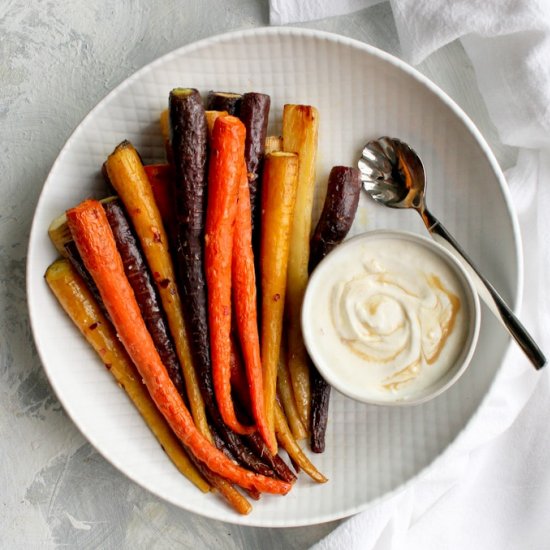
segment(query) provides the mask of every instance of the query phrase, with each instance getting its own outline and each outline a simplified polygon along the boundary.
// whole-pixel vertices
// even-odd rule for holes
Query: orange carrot
[[[244,488],[285,495],[291,488],[290,484],[250,472],[238,466],[217,449],[198,431],[181,397],[170,379],[144,323],[132,289],[124,273],[122,261],[104,211],[100,203],[94,200],[87,200],[76,207],[67,211],[68,224],[84,263],[94,280],[121,341],[137,368],[154,402],[174,432],[189,451],[214,472]]]
[[[234,229],[241,173],[244,160],[244,152],[245,128],[238,118],[226,116],[216,119],[212,134],[209,172],[205,243],[205,271],[207,286],[212,366],[215,393],[222,418],[227,425],[236,432],[242,434],[252,433],[256,428],[243,426],[237,419],[231,395],[230,372],[231,334],[231,293],[232,273],[231,269],[233,249]]]
[[[276,442],[272,440],[266,417],[263,389],[263,379],[258,329],[257,314],[256,282],[254,258],[252,246],[252,225],[250,196],[246,166],[243,162],[240,185],[233,243],[232,276],[235,313],[237,326],[249,389],[253,417],[260,434],[272,452],[277,453]]]

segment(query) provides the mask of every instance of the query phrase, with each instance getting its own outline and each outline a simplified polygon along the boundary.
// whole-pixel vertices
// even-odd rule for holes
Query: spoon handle
[[[435,217],[425,208],[421,213],[424,222],[428,230],[434,239],[451,251],[461,262],[471,277],[480,296],[495,315],[503,324],[516,341],[537,370],[545,366],[546,358],[541,350],[511,309],[505,302],[493,286],[480,272],[473,262],[455,239]]]

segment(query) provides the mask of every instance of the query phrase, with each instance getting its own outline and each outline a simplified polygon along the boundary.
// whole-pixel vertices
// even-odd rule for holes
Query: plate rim
[[[45,192],[53,178],[53,173],[64,158],[69,148],[76,139],[87,121],[114,96],[120,93],[143,74],[166,62],[168,58],[184,56],[194,51],[225,41],[258,36],[280,35],[319,39],[353,48],[389,63],[407,74],[434,93],[464,124],[482,151],[499,183],[512,228],[514,239],[517,280],[512,292],[513,311],[517,313],[522,304],[524,279],[523,250],[519,222],[512,201],[511,194],[502,171],[489,145],[477,127],[465,112],[445,91],[414,67],[397,57],[365,42],[336,33],[302,27],[262,26],[249,29],[237,30],[215,35],[189,43],[164,54],[143,66],[122,81],[103,97],[79,122],[61,148],[46,177],[35,208],[28,241],[26,265],[26,288],[27,304],[32,335],[41,363],[50,384],[65,412],[78,430],[100,455],[126,477],[147,491],[181,509],[208,518],[235,524],[253,527],[278,528],[300,527],[320,524],[353,516],[360,512],[390,500],[427,475],[439,462],[447,457],[460,442],[471,425],[480,414],[487,397],[492,391],[502,367],[502,361],[496,370],[493,379],[475,411],[447,447],[413,476],[393,489],[371,500],[339,512],[324,514],[301,520],[256,520],[253,512],[243,517],[228,509],[221,514],[214,510],[196,510],[143,485],[141,481],[125,471],[124,465],[114,458],[107,456],[96,441],[83,431],[72,410],[59,395],[58,389],[48,369],[44,354],[38,342],[36,322],[37,312],[33,291],[37,278],[42,280],[42,276],[31,271],[31,260],[34,256],[36,233],[44,228],[39,227],[36,214],[45,200]],[[512,341],[509,336],[502,357],[507,353]]]

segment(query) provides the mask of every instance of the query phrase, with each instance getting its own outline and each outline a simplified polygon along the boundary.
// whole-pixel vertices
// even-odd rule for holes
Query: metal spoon
[[[426,180],[424,168],[420,159],[416,152],[403,142],[395,138],[383,137],[377,140],[370,141],[364,148],[358,164],[364,189],[375,201],[393,208],[413,208],[420,214],[428,230],[433,238],[452,252],[466,269],[471,277],[480,296],[495,315],[503,324],[525,353],[537,370],[546,364],[545,356],[522,324],[492,285],[480,272],[473,262],[459,244],[435,217],[426,209],[425,194]]]

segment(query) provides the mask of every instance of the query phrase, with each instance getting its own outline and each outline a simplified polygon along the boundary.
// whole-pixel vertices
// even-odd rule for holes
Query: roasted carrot
[[[260,256],[262,297],[261,350],[266,416],[270,433],[269,442],[273,442],[274,422],[274,410],[276,395],[277,370],[280,350],[286,287],[289,242],[295,203],[298,167],[298,156],[292,153],[276,152],[266,157],[264,167],[262,187],[261,258]]]
[[[67,257],[67,253],[65,249],[65,243],[72,241],[72,236],[68,227],[66,216],[64,213],[52,221],[48,229],[48,236],[59,254],[63,257]]]
[[[217,412],[219,424],[216,424],[213,433],[219,432],[224,442],[224,444],[239,463],[264,476],[273,477],[275,474],[262,454],[255,454],[248,446],[244,444],[241,437],[224,425],[219,412]]]
[[[161,134],[166,143],[170,141],[170,130],[169,113],[168,109],[164,109],[161,113],[159,119]]]
[[[237,117],[228,116],[216,119],[212,135],[208,182],[208,206],[206,220],[205,249],[205,270],[207,286],[212,368],[215,394],[221,415],[225,423],[236,432],[241,434],[252,433],[254,426],[247,427],[242,425],[236,417],[231,395],[230,366],[231,342],[230,342],[232,307],[231,298],[233,241],[240,182],[244,160],[245,127]]]
[[[296,480],[296,476],[278,454],[272,454],[257,431],[245,438],[256,454],[263,457],[279,478],[283,480],[291,483]],[[315,478],[321,479],[322,475],[315,468],[307,459],[294,439],[283,413],[283,417],[279,419],[279,423],[275,420],[276,427],[282,434],[277,436],[283,447],[289,451],[289,457],[296,471],[300,472],[300,467],[294,458],[296,458],[305,465]],[[237,395],[241,405],[249,402],[249,394],[246,376],[239,359],[238,353],[232,353],[233,362],[232,365],[232,384]]]
[[[70,262],[72,266],[84,281],[101,308],[104,315],[108,316],[99,299],[99,294],[92,279],[86,270],[80,258],[68,226],[66,214],[64,213],[52,221],[48,229],[48,235],[52,243],[62,258],[67,258]]]
[[[290,458],[314,480],[319,483],[324,483],[329,480],[323,474],[318,471],[305,454],[293,437],[281,407],[276,402],[274,411],[275,417],[275,428],[278,440],[281,446],[288,454]]]
[[[361,184],[359,171],[354,168],[343,166],[334,166],[329,175],[326,194],[322,212],[311,238],[310,247],[309,269],[311,273],[320,261],[336,246],[342,242],[350,230],[356,215],[360,196]]]
[[[261,497],[261,492],[258,491],[253,489],[246,489],[245,491],[249,497],[256,501],[259,501]]]
[[[225,454],[228,458],[234,462],[239,462],[235,456],[231,451],[228,446],[222,438],[214,431],[214,439],[216,447]],[[256,501],[260,499],[261,493],[254,489],[245,489],[245,491],[249,497]],[[274,473],[270,471],[269,477],[274,477]]]
[[[217,431],[213,431],[215,446],[228,458],[235,463],[241,462],[233,452],[233,448],[228,445],[224,439],[223,440]],[[256,472],[263,476],[268,478],[272,478],[276,477],[274,472],[267,465],[262,463],[263,465],[263,472]],[[239,436],[233,432],[231,432],[234,437],[240,438],[241,436]],[[253,496],[256,490],[252,490],[252,498],[257,499]],[[246,447],[250,453],[252,452]],[[247,492],[251,490],[248,488]],[[243,438],[248,436],[242,436]]]
[[[225,111],[231,115],[238,115],[240,104],[243,96],[240,94],[229,92],[223,92],[209,91],[207,98],[207,109],[214,111]]]
[[[361,184],[358,170],[353,168],[341,166],[334,166],[330,172],[325,200],[322,213],[311,239],[309,265],[310,273],[325,256],[346,237],[352,225],[358,206]],[[331,387],[321,376],[313,364],[311,364],[311,450],[318,453],[323,452],[325,447],[325,436],[328,418],[328,413]]]
[[[277,386],[277,391],[286,417],[294,438],[298,440],[306,438],[307,434],[306,430],[301,421],[296,405],[291,381],[286,358],[286,347],[283,342],[278,363]]]
[[[265,146],[271,101],[269,95],[253,92],[243,94],[239,108],[238,115],[246,128],[245,157],[246,167],[249,185],[254,250],[259,254],[260,236],[261,209],[260,207],[261,191],[260,187],[261,181],[260,175],[265,151]]]
[[[258,430],[260,434],[272,452],[276,452],[276,441],[269,439],[273,434],[269,431],[266,416],[263,387],[263,378],[258,329],[255,264],[252,246],[251,207],[249,191],[249,182],[244,164],[241,172],[238,204],[233,243],[232,269],[234,306],[237,326],[250,395],[252,414]]]
[[[102,206],[98,201],[87,200],[66,212],[70,229],[86,267],[94,279],[121,341],[141,376],[154,402],[180,440],[198,460],[204,463],[214,472],[243,487],[271,493],[284,494],[290,490],[290,484],[250,472],[236,465],[215,448],[197,429],[190,414],[169,377],[161,361],[141,315],[131,287],[124,273],[122,262]]]
[[[220,109],[218,110],[206,110],[206,116],[209,132],[211,134],[215,119],[221,116],[234,115],[241,119],[246,129],[245,150],[245,160],[248,179],[251,208],[254,250],[259,248],[260,233],[259,229],[260,217],[260,173],[265,151],[270,105],[271,101],[269,95],[253,92],[246,93],[242,95],[222,92],[210,92],[207,102],[210,109]]]
[[[288,266],[288,291],[285,307],[288,335],[288,365],[293,386],[296,403],[303,425],[309,430],[311,401],[310,378],[309,364],[301,330],[300,317],[302,302],[308,279],[309,243],[311,231],[313,202],[315,183],[315,168],[318,133],[318,112],[314,107],[306,105],[285,105],[283,112],[283,125],[282,134],[284,151],[298,153],[300,160],[295,212],[292,227]]]
[[[110,200],[101,201],[116,242],[117,248],[122,260],[126,276],[133,290],[143,318],[161,359],[174,385],[184,400],[186,399],[184,381],[180,365],[164,317],[157,292],[137,241],[118,198],[113,196]]]
[[[213,387],[209,343],[206,289],[204,270],[204,252],[203,248],[206,199],[206,166],[207,126],[201,97],[197,90],[176,88],[170,92],[169,107],[171,142],[174,160],[176,220],[173,228],[178,268],[178,281],[180,289],[185,299],[183,303],[185,317],[189,331],[189,339],[203,399],[213,422],[219,413],[216,408]]]
[[[245,144],[245,162],[248,156],[251,169],[255,172],[249,173],[245,165],[241,178],[233,241],[232,277],[234,304],[238,329],[245,362],[250,393],[253,417],[263,438],[267,441],[268,436],[263,395],[262,373],[257,325],[256,296],[256,281],[251,239],[252,230],[251,223],[251,205],[249,187],[249,178],[256,180],[263,148],[256,143],[258,139],[265,140],[264,117],[266,122],[269,108],[269,95],[266,102],[262,99],[259,103],[261,107],[261,113],[257,113],[253,96],[248,99],[247,118],[248,125],[255,128],[255,138],[252,144],[247,135]],[[211,137],[216,120],[220,117],[227,116],[227,111],[205,111]],[[216,147],[211,143],[212,150]],[[246,153],[248,143],[248,155]]]
[[[311,432],[310,446],[312,451],[318,453],[323,453],[325,449],[325,440],[328,421],[331,387],[320,374],[314,364],[311,364],[311,387],[312,399],[311,422],[310,428]]]
[[[125,141],[117,146],[106,162],[106,168],[110,179],[129,216],[156,284],[174,343],[176,351],[183,373],[190,406],[197,427],[205,437],[210,438],[210,432],[206,417],[205,409],[189,347],[187,330],[182,313],[182,304],[176,282],[174,267],[171,259],[168,240],[160,214],[155,202],[151,187],[137,151],[129,142]]]
[[[173,198],[173,186],[174,176],[173,167],[169,164],[155,164],[151,165],[145,165],[144,169],[152,189],[153,195],[165,227],[170,227],[173,222],[175,216]]]
[[[119,341],[111,324],[104,316],[83,280],[66,259],[59,259],[46,270],[45,278],[47,283],[63,308],[88,342],[94,349],[118,384],[127,394],[169,457],[178,469],[203,492],[207,492],[210,488],[191,461],[163,417],[156,408],[124,348]]]

